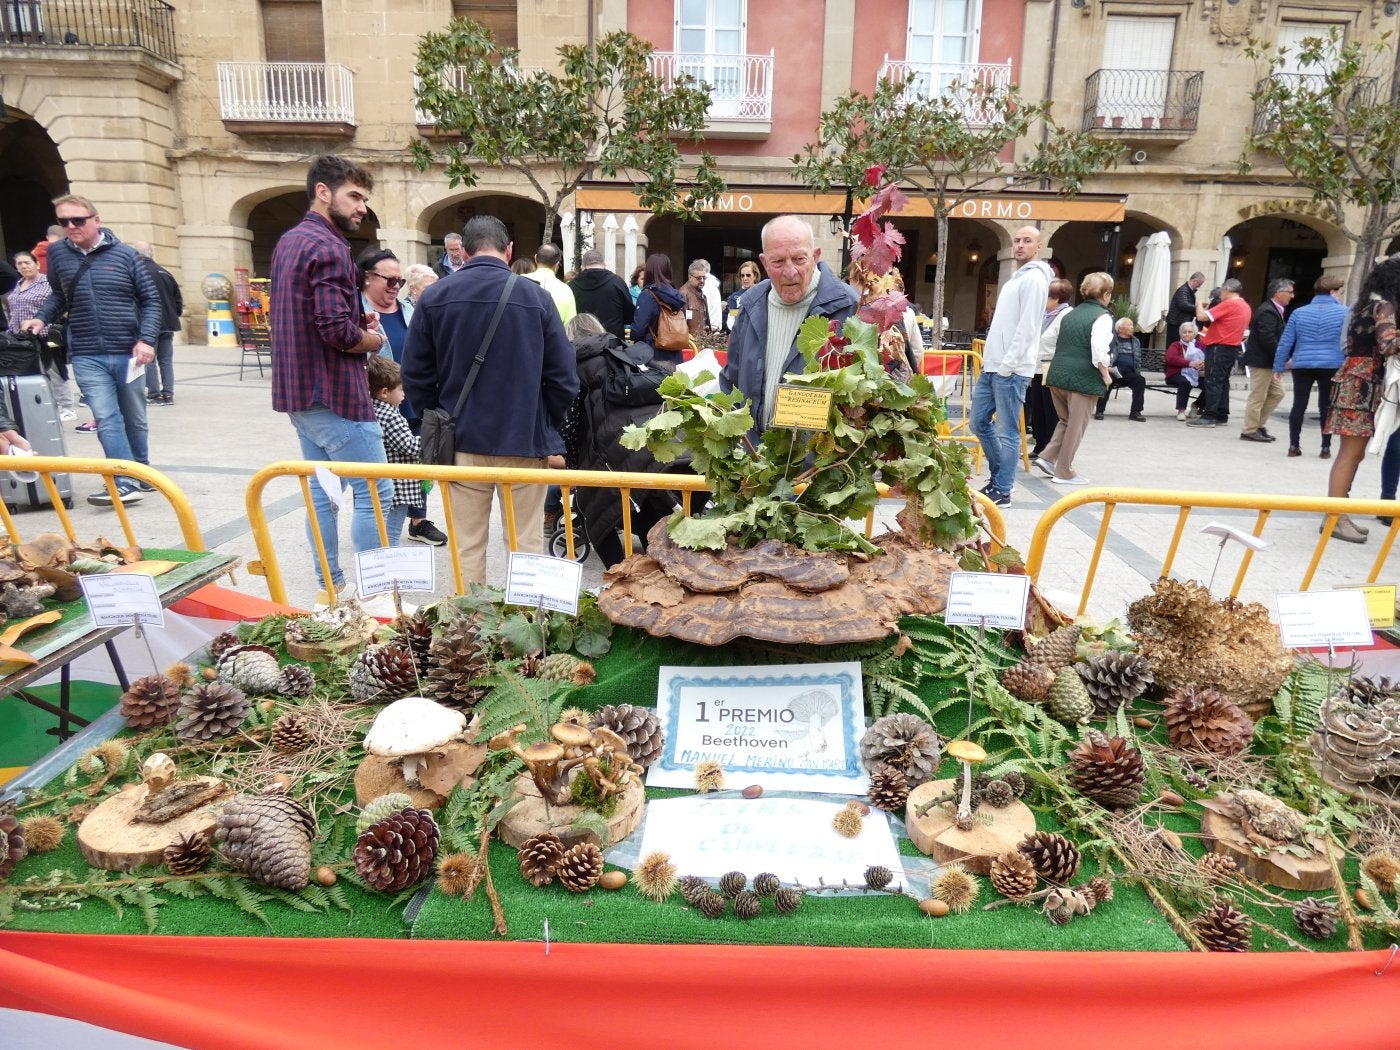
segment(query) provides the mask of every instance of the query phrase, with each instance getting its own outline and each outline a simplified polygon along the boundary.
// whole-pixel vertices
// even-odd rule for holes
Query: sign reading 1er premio
[[[860,794],[869,782],[859,759],[858,744],[864,728],[861,671],[859,662],[821,664],[733,667],[661,667],[657,711],[664,730],[664,754],[648,768],[647,785],[694,788],[694,766],[707,760],[723,767],[730,787],[741,788],[755,783],[769,789]]]
[[[985,626],[997,629],[1020,630],[1024,625],[1029,594],[1030,578],[1025,575],[994,573],[954,572],[950,574],[944,623],[951,625]]]
[[[826,431],[829,427],[829,416],[833,393],[830,389],[813,388],[796,385],[783,384],[777,388],[771,426],[803,430]]]

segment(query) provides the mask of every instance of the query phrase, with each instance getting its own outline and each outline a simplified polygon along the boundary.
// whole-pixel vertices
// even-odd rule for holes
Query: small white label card
[[[419,591],[432,593],[436,588],[433,547],[416,545],[375,549],[360,552],[356,554],[359,592],[362,596],[391,592],[397,583],[400,592]]]
[[[945,617],[945,624],[978,626],[984,624],[989,628],[1016,630],[1023,629],[1029,596],[1030,576],[1015,574],[968,572],[954,572],[950,574]]]
[[[760,785],[764,788],[862,795],[869,779],[859,759],[858,744],[865,726],[860,662],[714,667],[660,667],[657,713],[664,730],[663,754],[648,768],[648,786],[694,788],[694,767],[701,761],[719,762],[730,786]]]
[[[839,801],[764,797],[754,800],[699,796],[649,801],[647,807],[640,856],[660,850],[670,855],[678,870],[712,879],[732,870],[774,872],[783,882],[817,886],[819,880],[838,884],[844,879],[855,885],[863,885],[865,868],[875,864],[897,872],[902,866],[887,815],[876,809],[865,819],[860,835],[850,840],[833,831],[832,820],[845,804]]]
[[[534,553],[510,552],[509,559],[505,601],[510,604],[538,606],[572,615],[577,614],[579,593],[582,575],[582,565],[575,561]]]
[[[78,581],[87,601],[94,624],[99,627],[128,626],[138,624],[164,627],[164,610],[159,597],[154,578],[145,575],[114,573],[110,574],[79,576]]]
[[[1374,641],[1365,594],[1360,590],[1335,590],[1331,591],[1287,592],[1277,594],[1280,631],[1284,645],[1291,648],[1370,646]]]

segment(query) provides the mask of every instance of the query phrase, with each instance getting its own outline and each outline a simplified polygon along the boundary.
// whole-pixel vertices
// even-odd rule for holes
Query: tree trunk
[[[1374,261],[1381,246],[1379,234],[1368,217],[1367,223],[1356,240],[1352,266],[1346,289],[1346,301],[1352,305],[1357,302],[1363,282],[1374,265]]]
[[[949,212],[944,194],[940,191],[932,201],[936,222],[937,256],[932,306],[933,351],[940,348],[944,338],[944,330],[943,319],[945,315],[946,278],[949,239],[948,228],[948,216]]]

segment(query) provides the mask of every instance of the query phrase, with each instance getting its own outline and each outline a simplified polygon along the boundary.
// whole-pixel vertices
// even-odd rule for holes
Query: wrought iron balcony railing
[[[669,89],[681,77],[687,75],[710,86],[711,97],[708,118],[712,121],[727,121],[771,123],[772,115],[773,51],[766,55],[664,52],[654,52],[649,60],[652,73]]]
[[[908,83],[903,95],[906,102],[934,99],[952,95],[958,88],[977,83],[1001,89],[1008,87],[1011,82],[1011,60],[1001,63],[913,63],[901,60],[892,60],[887,55],[880,68],[879,79],[898,83]],[[968,98],[962,104],[965,122],[970,125],[986,124],[988,116],[974,99]]]
[[[348,68],[337,64],[286,62],[219,62],[218,74],[221,117],[224,121],[353,125],[355,118],[353,92],[353,75]]]
[[[1083,130],[1100,129],[1140,132],[1194,133],[1198,125],[1204,73],[1200,71],[1167,70],[1099,69],[1086,79]]]
[[[1320,93],[1326,88],[1327,78],[1320,74],[1274,74],[1273,83],[1281,82],[1293,93],[1309,92]],[[1346,103],[1348,108],[1374,105],[1377,100],[1378,80],[1373,77],[1358,77],[1351,82]],[[1256,101],[1254,111],[1253,132],[1256,136],[1278,129],[1277,113],[1263,101]],[[1259,81],[1256,85],[1256,91],[1263,89],[1270,81]]]
[[[163,0],[0,0],[0,43],[25,46],[122,47],[138,48],[169,62],[177,63],[174,8]]]
[[[468,91],[467,78],[467,67],[456,65],[442,68],[440,75],[444,86],[460,92]],[[543,66],[521,66],[501,64],[500,70],[515,79],[528,80],[545,70]],[[433,126],[436,122],[434,117],[415,106],[415,123],[421,127]],[[415,73],[413,80],[415,92],[421,81]]]

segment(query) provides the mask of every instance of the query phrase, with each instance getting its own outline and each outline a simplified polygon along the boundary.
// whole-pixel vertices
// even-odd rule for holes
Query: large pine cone
[[[903,809],[908,799],[909,789],[908,781],[904,774],[888,766],[875,769],[871,776],[867,796],[871,805],[875,808],[890,812],[897,812]]]
[[[240,689],[223,682],[215,681],[197,685],[181,699],[175,734],[184,742],[200,742],[225,738],[236,732],[244,721],[250,708],[250,701]]]
[[[1181,749],[1204,750],[1220,756],[1234,755],[1249,747],[1254,727],[1253,723],[1241,709],[1228,701],[1214,689],[1197,689],[1189,687],[1167,699],[1165,707],[1165,718],[1168,738],[1172,746]]]
[[[180,699],[179,687],[176,683],[162,675],[153,674],[141,677],[130,683],[130,688],[120,697],[120,712],[131,729],[142,730],[170,722],[179,707]]]
[[[543,677],[549,680],[570,682],[575,685],[588,685],[596,680],[596,669],[593,664],[569,653],[552,653],[543,661]]]
[[[586,892],[597,883],[602,873],[604,863],[601,851],[593,842],[581,841],[563,853],[560,859],[557,871],[557,876],[561,884],[574,893]]]
[[[398,632],[402,643],[408,646],[412,654],[420,677],[426,680],[430,669],[430,653],[434,637],[432,623],[419,611],[396,620],[394,626]]]
[[[1245,952],[1249,951],[1252,922],[1247,914],[1234,907],[1232,903],[1226,900],[1216,903],[1192,923],[1192,930],[1209,950],[1215,952]]]
[[[295,891],[304,888],[309,880],[312,841],[317,833],[314,817],[303,805],[286,795],[247,795],[239,794],[226,804],[217,821],[215,840],[223,854],[234,867],[265,885]]]
[[[1081,860],[1080,850],[1070,841],[1057,833],[1038,831],[1027,835],[1016,849],[1028,858],[1037,874],[1049,882],[1066,885],[1070,882],[1078,871]]]
[[[274,751],[284,754],[294,754],[306,750],[312,742],[312,735],[305,721],[299,715],[287,713],[280,716],[272,726],[270,742]]]
[[[216,665],[218,679],[233,685],[249,695],[276,694],[284,681],[275,650],[265,645],[234,645],[224,651]]]
[[[1109,650],[1085,664],[1076,664],[1076,669],[1083,680],[1098,715],[1111,715],[1121,706],[1141,696],[1153,680],[1150,661],[1132,652]]]
[[[589,721],[589,729],[607,728],[618,734],[626,743],[629,756],[639,765],[646,768],[660,756],[664,745],[664,736],[659,719],[652,710],[628,704],[605,705],[598,709]]]
[[[1343,681],[1337,695],[1347,701],[1362,705],[1375,705],[1387,700],[1400,699],[1400,682],[1392,682],[1390,678],[1383,676],[1375,678],[1359,675],[1352,675]]]
[[[429,658],[430,667],[423,695],[456,709],[470,710],[489,690],[473,685],[473,681],[491,674],[490,652],[487,644],[479,637],[479,624],[469,616],[460,616],[444,624],[432,643]]]
[[[1034,891],[1038,882],[1038,877],[1033,864],[1027,855],[1016,850],[1012,850],[999,855],[992,860],[990,868],[990,880],[995,890],[1004,896],[1013,899],[1022,899]]]
[[[1334,902],[1308,897],[1296,903],[1293,908],[1293,916],[1298,927],[1306,936],[1318,940],[1326,940],[1335,932],[1338,922],[1338,910]]]
[[[1055,679],[1055,671],[1045,664],[1032,662],[1023,662],[1011,666],[1002,672],[1000,680],[1002,686],[1014,696],[1024,701],[1035,703],[1045,702]]]
[[[347,675],[352,699],[363,704],[386,703],[419,693],[419,683],[411,648],[403,643],[392,642],[384,644],[367,646],[354,660]]]
[[[911,787],[934,779],[941,754],[942,741],[937,732],[929,723],[912,714],[898,713],[877,719],[863,736],[859,746],[861,760],[867,769],[873,772],[885,764],[902,773]]]
[[[439,830],[429,810],[407,807],[370,826],[357,840],[353,853],[356,873],[371,887],[386,892],[395,892],[418,882],[432,873],[439,842]]]
[[[546,832],[531,837],[522,844],[519,851],[519,862],[521,874],[533,885],[537,887],[549,884],[553,881],[564,853],[562,842],[555,834]]]
[[[1082,680],[1072,666],[1057,671],[1048,699],[1048,707],[1052,716],[1058,721],[1066,725],[1087,723],[1094,713],[1094,705]]]
[[[1074,664],[1076,657],[1076,648],[1083,630],[1075,623],[1058,628],[1028,651],[1024,662],[1044,665],[1057,672]]]
[[[1122,737],[1109,737],[1099,731],[1090,731],[1070,755],[1069,784],[1077,791],[1108,809],[1131,806],[1139,800],[1146,778],[1142,754]]]
[[[182,835],[173,843],[163,850],[163,859],[167,869],[173,875],[189,875],[203,870],[210,860],[212,850],[208,835],[198,832],[188,835]]]
[[[0,815],[0,882],[8,878],[15,866],[27,856],[27,849],[21,823],[11,814]]]

